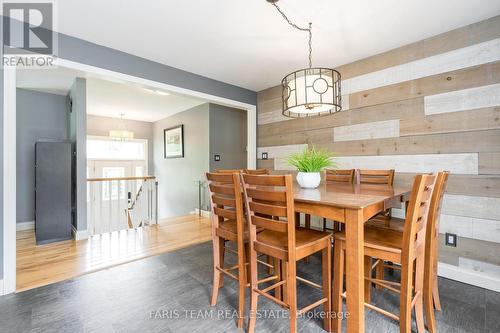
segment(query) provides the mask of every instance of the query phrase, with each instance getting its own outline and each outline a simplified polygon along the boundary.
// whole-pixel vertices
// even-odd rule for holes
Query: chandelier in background
[[[295,71],[285,76],[282,81],[282,114],[288,117],[295,118],[328,115],[336,112],[341,111],[341,76],[339,72],[333,69],[312,66],[312,23],[306,28],[300,27],[293,23],[280,8],[277,4],[278,0],[265,0],[273,5],[287,22],[290,25],[296,29],[304,32],[308,32],[309,36],[309,67]]]
[[[109,137],[113,138],[114,139],[122,140],[133,139],[134,137],[134,132],[126,130],[124,125],[123,118],[124,114],[120,112],[120,121],[118,127],[118,129],[112,130],[109,131]]]

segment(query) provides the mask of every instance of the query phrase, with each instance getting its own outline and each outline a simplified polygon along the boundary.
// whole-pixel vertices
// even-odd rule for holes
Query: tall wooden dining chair
[[[238,318],[237,325],[238,329],[243,327],[245,292],[248,283],[246,270],[247,260],[247,254],[245,248],[245,243],[248,243],[248,229],[244,217],[242,191],[239,174],[239,172],[233,173],[207,173],[206,176],[209,183],[212,217],[213,264],[214,275],[213,282],[213,288],[211,302],[212,306],[216,305],[218,293],[219,289],[222,285],[224,275],[228,276],[238,281],[239,289]],[[232,241],[236,243],[237,265],[227,268],[224,265],[224,252],[230,248],[226,248],[226,241]],[[236,270],[238,275],[234,274]]]
[[[297,332],[297,316],[306,312],[322,304],[326,314],[330,314],[331,296],[330,290],[331,280],[331,235],[325,232],[302,228],[296,228],[294,218],[293,180],[291,175],[273,176],[266,176],[242,174],[249,228],[251,280],[250,315],[248,331],[253,333],[255,328],[258,296],[263,296],[289,310],[290,332]],[[258,280],[257,261],[257,253],[262,253],[277,258],[284,263],[284,275],[281,280],[267,287],[259,288],[263,280]],[[317,252],[322,252],[322,286],[296,276],[296,265],[297,261]],[[297,279],[311,286],[322,289],[323,295],[319,300],[301,309],[297,309]],[[282,300],[270,294],[269,291],[278,289],[285,286],[285,296]],[[330,321],[329,316],[325,314],[324,326],[325,330],[330,331]],[[262,217],[261,215],[278,216],[279,220]],[[263,228],[263,232],[257,233],[257,228]]]
[[[368,170],[358,169],[357,172],[357,179],[360,184],[368,184],[386,186],[393,186],[394,181],[395,169],[383,170]],[[381,224],[388,225],[391,214],[391,210],[390,208],[380,213],[370,220],[369,224]]]
[[[257,175],[269,175],[269,170],[264,168],[260,168],[262,169],[246,169],[245,168],[244,173],[248,174]]]
[[[353,184],[355,179],[355,169],[340,170],[330,169],[325,169],[325,179],[327,186],[328,184],[332,185],[342,183],[349,184]],[[323,231],[327,230],[326,226],[327,220],[326,218],[323,218]],[[333,221],[334,225],[334,230],[339,230],[339,225],[337,221]]]
[[[428,330],[432,333],[436,332],[436,328],[434,310],[441,311],[441,305],[439,295],[437,268],[439,252],[439,222],[441,206],[449,175],[449,171],[443,171],[438,173],[433,194],[430,205],[426,232],[424,288],[424,303]],[[391,217],[388,224],[368,224],[373,227],[390,230],[402,233],[404,232],[405,220],[399,218]],[[384,270],[376,270],[376,279],[384,279]],[[394,269],[398,269],[398,266],[389,265],[388,268]]]
[[[423,295],[426,229],[429,209],[434,188],[435,181],[437,177],[432,175],[416,175],[410,198],[407,216],[403,233],[371,227],[365,227],[364,234],[365,274],[365,306],[398,321],[400,326],[400,332],[411,333],[411,314],[414,307],[418,332],[425,333]],[[334,271],[332,305],[333,314],[342,310],[342,296],[350,297],[343,292],[343,282],[345,242],[345,232],[334,233],[335,240],[334,245]],[[400,294],[400,309],[399,316],[371,304],[371,286],[372,282],[389,290]],[[389,261],[401,265],[401,283],[376,279],[371,277],[371,257],[384,261]],[[341,316],[333,320],[333,332],[339,332],[341,327]]]

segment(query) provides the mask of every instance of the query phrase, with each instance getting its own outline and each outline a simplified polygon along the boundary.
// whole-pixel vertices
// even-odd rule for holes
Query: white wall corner
[[[4,295],[5,294],[4,289],[4,284],[3,279],[0,279],[0,296]]]
[[[82,240],[90,238],[89,237],[87,230],[77,230],[73,225],[72,227],[72,234],[73,238],[77,241]]]
[[[17,231],[34,230],[35,228],[35,221],[28,221],[24,222],[20,222],[16,223],[16,229]]]

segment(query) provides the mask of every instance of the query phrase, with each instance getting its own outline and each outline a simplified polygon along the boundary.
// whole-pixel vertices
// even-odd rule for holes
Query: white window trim
[[[117,159],[109,158],[111,159],[93,158],[88,158],[87,156],[87,161],[141,161],[145,160],[146,162],[147,169],[149,170],[148,162],[150,157],[149,154],[148,148],[148,144],[149,144],[147,139],[139,139],[133,138],[135,139],[126,139],[125,141],[139,142],[144,144],[145,150],[145,159],[136,159],[132,160],[126,159]],[[90,139],[100,140],[107,141],[120,141],[118,140],[107,136],[87,135],[87,140]]]

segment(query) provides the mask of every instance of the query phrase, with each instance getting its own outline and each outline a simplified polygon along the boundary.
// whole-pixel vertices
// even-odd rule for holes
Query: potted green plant
[[[302,188],[317,188],[321,181],[321,177],[320,172],[325,168],[335,168],[336,164],[331,160],[334,154],[324,149],[320,149],[318,150],[313,147],[307,148],[303,151],[290,155],[287,160],[288,164],[294,167],[299,171],[297,175],[297,181]]]

